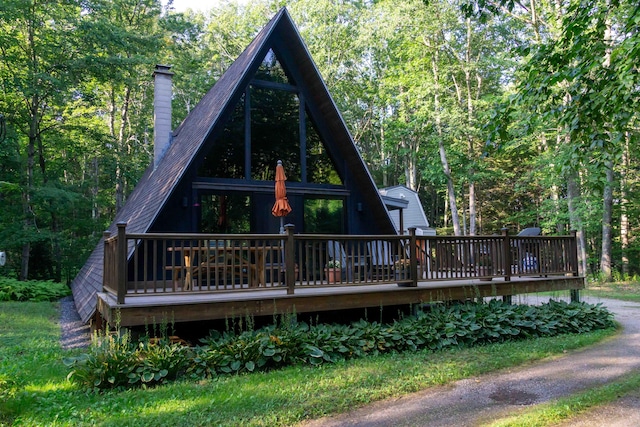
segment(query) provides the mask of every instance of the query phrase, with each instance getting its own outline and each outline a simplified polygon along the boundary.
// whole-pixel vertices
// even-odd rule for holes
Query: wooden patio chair
[[[454,240],[443,242],[436,242],[434,246],[435,252],[433,262],[433,266],[436,273],[440,278],[457,277],[468,275],[473,271],[475,267],[469,258],[471,254],[465,252],[465,246],[463,242]]]
[[[418,279],[427,278],[431,275],[431,272],[434,260],[433,261],[432,256],[430,242],[426,240],[418,240],[415,250],[416,257],[418,262]]]
[[[275,247],[267,251],[265,259],[265,274],[266,282],[271,284],[284,285],[286,284],[286,271],[284,251],[284,246],[279,248]],[[299,268],[297,263],[294,263],[294,281],[299,280]]]
[[[372,279],[391,280],[395,277],[395,258],[393,254],[391,242],[380,240],[367,242],[368,257],[370,268],[370,275]]]

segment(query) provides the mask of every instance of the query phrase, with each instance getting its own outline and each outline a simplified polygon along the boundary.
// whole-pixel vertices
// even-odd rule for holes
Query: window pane
[[[254,77],[256,79],[279,83],[289,84],[290,82],[284,70],[277,59],[273,51],[269,50]]]
[[[204,158],[203,163],[198,172],[198,176],[207,177],[232,178],[241,179],[245,179],[244,156],[245,151],[244,146],[245,135],[244,128],[244,95],[236,106],[230,119],[225,125],[222,135],[214,142],[214,146]]]
[[[307,138],[306,142],[307,182],[312,183],[342,185],[342,181],[336,170],[332,161],[329,156],[327,151],[314,125],[310,119],[307,110],[306,131]]]
[[[236,194],[203,194],[201,197],[201,205],[200,232],[205,233],[250,233],[250,198],[248,195]]]
[[[274,180],[274,173],[277,160],[283,160],[288,181],[301,182],[299,130],[299,100],[295,94],[282,90],[257,87],[251,87],[251,177],[255,180]]]
[[[304,233],[344,234],[344,222],[343,218],[344,212],[344,203],[342,199],[332,199],[306,198],[304,202]]]

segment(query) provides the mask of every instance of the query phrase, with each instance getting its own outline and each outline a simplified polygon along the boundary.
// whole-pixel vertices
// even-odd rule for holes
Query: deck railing
[[[114,236],[105,235],[103,289],[116,295],[119,303],[124,303],[126,295],[271,290],[284,288],[290,294],[307,287],[351,286],[396,283],[400,286],[417,286],[419,281],[490,279],[500,277],[508,281],[514,276],[578,275],[576,236],[542,236],[528,237],[510,236],[506,231],[497,236],[417,236],[412,228],[409,235],[323,235],[295,234],[292,226],[287,226],[285,234],[178,234],[156,233],[134,234],[126,233],[126,224],[118,224],[118,233]]]

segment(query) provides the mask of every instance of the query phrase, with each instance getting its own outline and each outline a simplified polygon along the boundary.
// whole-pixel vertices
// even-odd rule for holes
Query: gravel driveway
[[[570,352],[558,358],[455,382],[447,386],[437,387],[395,399],[378,402],[334,417],[329,417],[304,423],[303,427],[354,426],[378,427],[385,426],[476,426],[513,414],[521,408],[542,403],[616,380],[631,372],[640,370],[640,304],[613,300],[583,298],[586,302],[595,303],[601,302],[612,312],[623,327],[623,332],[614,338],[589,348]],[[611,404],[594,410],[564,426],[640,426],[640,391]],[[549,300],[530,295],[519,298],[520,303],[535,304]]]

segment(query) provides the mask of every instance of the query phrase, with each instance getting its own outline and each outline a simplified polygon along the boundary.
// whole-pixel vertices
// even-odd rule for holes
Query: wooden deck
[[[498,297],[546,291],[577,290],[584,288],[584,278],[579,277],[575,236],[541,236],[529,237],[509,236],[506,232],[499,236],[416,236],[415,231],[403,236],[371,236],[294,234],[290,227],[284,235],[126,234],[125,224],[119,224],[118,236],[105,236],[105,264],[102,290],[97,297],[96,327],[119,325],[125,327],[172,322],[193,322],[249,316],[269,316],[421,304],[469,299],[477,297]]]
[[[165,294],[128,294],[124,304],[118,302],[112,293],[105,292],[98,294],[98,311],[103,321],[113,326],[118,315],[120,325],[124,327],[148,325],[164,321],[187,322],[221,319],[246,316],[272,316],[278,314],[307,313],[370,307],[401,305],[416,305],[429,303],[462,300],[479,297],[497,297],[549,291],[579,290],[584,288],[584,278],[568,276],[547,277],[512,277],[509,282],[499,277],[487,282],[476,279],[461,280],[419,281],[417,287],[404,287],[397,284],[384,284],[349,286],[337,286],[297,288],[295,294],[287,294],[287,287],[241,290],[226,292],[193,292]]]

